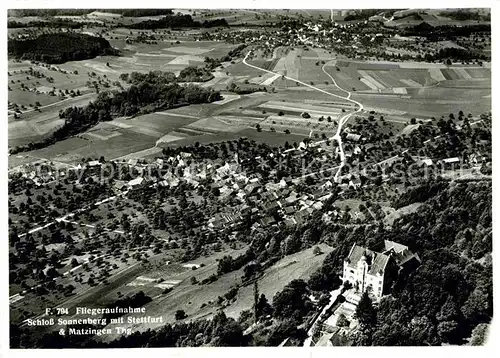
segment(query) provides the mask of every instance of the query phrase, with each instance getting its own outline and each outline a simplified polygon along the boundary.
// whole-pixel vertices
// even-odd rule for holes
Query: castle
[[[398,275],[405,271],[411,270],[420,264],[420,259],[418,255],[409,251],[407,246],[385,239],[376,252],[354,244],[351,249],[348,256],[344,261],[343,276],[341,281],[351,283],[359,295],[366,291],[377,303],[383,295],[388,293],[392,284]]]

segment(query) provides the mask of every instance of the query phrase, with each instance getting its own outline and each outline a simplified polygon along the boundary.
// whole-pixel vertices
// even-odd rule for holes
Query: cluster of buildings
[[[418,254],[411,252],[407,246],[388,240],[384,240],[376,248],[370,249],[354,244],[344,262],[342,280],[344,284],[348,283],[352,287],[343,293],[345,300],[337,306],[332,315],[326,320],[321,328],[322,335],[314,342],[316,346],[332,346],[347,345],[351,343],[349,334],[358,328],[358,323],[355,317],[356,309],[363,293],[367,292],[374,304],[378,303],[384,295],[390,294],[392,286],[398,277],[404,277],[413,271],[422,263]]]

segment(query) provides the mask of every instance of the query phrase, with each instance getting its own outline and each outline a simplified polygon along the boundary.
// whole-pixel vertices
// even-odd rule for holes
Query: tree
[[[215,315],[212,321],[212,336],[214,337],[211,343],[213,346],[226,347],[243,346],[243,331],[241,327],[235,320],[231,318],[227,318],[223,311],[218,311]]]
[[[488,335],[488,330],[489,326],[485,323],[481,323],[473,329],[471,336],[470,343],[470,345],[475,346],[480,346],[485,344],[486,343],[486,339]]]
[[[342,313],[341,313],[338,318],[337,322],[337,326],[340,327],[349,327],[350,323],[347,319],[345,315]]]
[[[323,253],[320,247],[319,246],[315,246],[313,250],[313,254],[317,256],[317,255],[321,255]]]
[[[266,316],[272,314],[273,309],[271,305],[269,304],[267,299],[265,295],[261,294],[257,302],[256,309],[256,313],[257,319],[261,317]]]
[[[481,288],[476,288],[469,296],[465,303],[461,308],[461,311],[465,318],[469,321],[472,326],[485,321],[489,316],[489,305],[490,307],[488,296]]]
[[[306,337],[305,330],[297,328],[298,323],[295,319],[286,318],[285,320],[281,321],[273,328],[268,337],[266,344],[268,346],[278,346],[284,339],[289,338],[293,338],[301,340]]]
[[[175,313],[175,319],[177,320],[181,320],[186,318],[187,316],[184,310],[177,310]]]
[[[283,290],[275,294],[273,301],[274,315],[279,318],[284,318],[295,317],[300,318],[305,316],[311,308],[311,303],[307,294],[308,292],[306,283],[303,280],[297,279],[292,281],[285,286]]]
[[[365,290],[362,295],[355,312],[355,317],[357,318],[361,325],[371,327],[375,325],[376,321],[376,312],[371,299]]]
[[[437,328],[438,334],[443,342],[449,343],[453,343],[457,338],[455,334],[456,330],[457,332],[458,325],[456,321],[443,321],[438,324]]]
[[[452,297],[453,296],[448,296],[448,297],[438,313],[436,317],[439,321],[447,321],[456,319],[458,315],[457,305],[456,304]]]

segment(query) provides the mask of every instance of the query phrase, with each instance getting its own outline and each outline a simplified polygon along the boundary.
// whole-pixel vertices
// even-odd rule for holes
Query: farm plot
[[[368,85],[359,79],[359,76],[356,70],[352,68],[338,67],[341,71],[337,71],[335,67],[331,66],[326,66],[325,69],[335,80],[338,85],[342,88],[348,90],[355,88],[356,90],[361,91],[373,89]]]
[[[273,70],[273,71],[277,73],[286,75],[292,78],[299,78],[300,71],[301,65],[300,60],[298,56],[300,56],[303,50],[301,49],[295,49],[288,52],[286,56],[280,58]]]
[[[473,78],[491,78],[491,69],[481,68],[466,68],[467,73]]]
[[[359,70],[392,70],[400,68],[400,63],[395,62],[383,61],[377,61],[379,62],[372,61],[360,62],[354,61],[338,60],[336,65],[342,68],[346,67],[350,67]]]
[[[242,97],[239,95],[229,94],[223,93],[225,94],[222,94],[223,99],[212,103],[219,105],[223,105],[233,101]]]
[[[331,82],[331,79],[322,71],[322,67],[325,61],[323,61],[317,58],[307,59],[302,56],[300,59],[300,64],[299,75],[298,79],[302,81],[310,84],[312,82],[315,84],[322,84],[326,81]]]
[[[358,72],[362,78],[361,77],[361,81],[373,90],[384,90],[389,86],[380,81],[376,80],[371,74],[373,73],[368,74],[366,71],[362,70],[358,70]]]
[[[31,109],[37,102],[42,105],[46,105],[54,103],[60,101],[60,98],[55,96],[51,96],[46,93],[52,89],[37,87],[33,87],[33,89],[27,90],[23,90],[20,88],[14,88],[14,85],[8,85],[12,90],[8,92],[8,101],[16,104],[20,106],[25,106]]]
[[[303,112],[309,113],[312,117],[329,116],[333,116],[337,117],[341,111],[341,109],[324,106],[317,105],[308,103],[292,102],[269,101],[262,104],[258,107],[280,111],[296,112],[299,114]]]
[[[439,68],[432,68],[434,69],[429,69],[430,77],[438,82],[445,81],[446,79],[443,74]]]
[[[307,280],[322,264],[326,256],[332,249],[329,245],[322,244],[318,245],[323,253],[320,255],[314,255],[313,248],[308,249],[292,255],[287,256],[276,263],[265,271],[264,275],[258,279],[258,284],[259,292],[265,295],[268,300],[271,304],[273,298],[276,293],[282,290],[284,286],[294,279],[302,279]],[[253,285],[247,285],[239,289],[235,302],[227,307],[224,311],[230,317],[237,319],[242,311],[251,308],[253,304]]]
[[[246,127],[245,125],[238,124],[234,123],[224,120],[224,117],[212,117],[201,119],[186,126],[185,129],[193,129],[198,130],[202,132],[208,133],[231,132],[237,132]]]
[[[235,115],[219,115],[212,118],[218,120],[222,123],[226,123],[233,126],[238,126],[239,130],[250,127],[255,127],[255,125],[262,122],[266,118],[251,117],[247,116]]]
[[[309,120],[299,117],[273,115],[260,123],[262,130],[271,130],[271,128],[279,132],[283,132],[288,129],[291,133],[304,136],[308,136],[311,131],[315,133],[333,133],[338,128],[334,123],[324,122],[320,122],[313,120]]]
[[[456,104],[444,103],[437,103],[437,100],[444,98],[461,99],[462,105],[460,105],[460,109],[467,113],[482,113],[491,109],[491,99],[483,98],[484,95],[489,94],[490,89],[480,89],[468,91],[465,97],[463,89],[445,88],[439,87],[413,89],[411,93],[411,98],[385,96],[381,110],[388,111],[396,111],[396,113],[406,113],[410,117],[429,117],[436,116],[436,112],[444,114],[454,113],[458,110]],[[354,94],[353,98],[360,101],[364,104],[366,110],[381,107],[380,97],[367,95],[363,96]]]
[[[484,89],[491,89],[491,79],[487,78],[472,78],[467,80],[448,80],[442,83],[440,87],[445,88],[450,88],[475,89],[479,90]]]
[[[229,273],[222,276],[216,281],[212,283],[204,285],[191,283],[191,278],[195,277],[199,282],[217,272],[217,260],[226,255],[236,256],[243,253],[244,249],[230,250],[213,254],[209,257],[203,257],[192,263],[198,265],[203,262],[204,266],[197,269],[183,270],[178,267],[178,272],[174,272],[165,274],[161,273],[162,277],[166,281],[175,281],[177,284],[170,293],[155,296],[152,302],[145,305],[146,310],[150,316],[163,316],[163,323],[133,324],[129,324],[121,325],[127,328],[132,328],[133,331],[142,331],[156,328],[168,322],[175,322],[175,312],[180,309],[184,310],[190,319],[198,318],[208,314],[214,314],[219,307],[213,302],[216,302],[218,297],[229,291],[230,288],[239,281],[242,274],[242,270]],[[116,295],[118,291],[123,290],[123,284],[107,294],[112,297]],[[109,329],[114,325],[108,325]],[[132,315],[124,315],[127,317]],[[203,308],[201,306],[205,304]]]
[[[239,77],[242,78],[246,76],[256,77],[264,74],[264,72],[260,70],[252,68],[248,66],[241,62],[236,62],[235,64],[231,64],[224,69],[225,72],[232,76],[235,76],[235,79]],[[254,61],[248,61],[248,63],[253,64],[254,64],[255,66]]]

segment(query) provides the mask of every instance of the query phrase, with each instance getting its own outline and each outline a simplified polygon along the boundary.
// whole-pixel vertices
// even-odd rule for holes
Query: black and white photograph
[[[229,347],[307,347],[482,346],[490,344],[493,314],[492,99],[492,7],[473,7],[401,8],[341,8],[307,8],[247,8],[188,8],[181,2],[157,3],[154,8],[82,8],[85,3],[68,2],[67,8],[26,8],[20,3],[7,9],[7,123],[4,131],[8,147],[3,261],[8,262],[8,310],[7,348],[13,350],[110,348]],[[350,2],[335,2],[336,7],[348,7]]]

